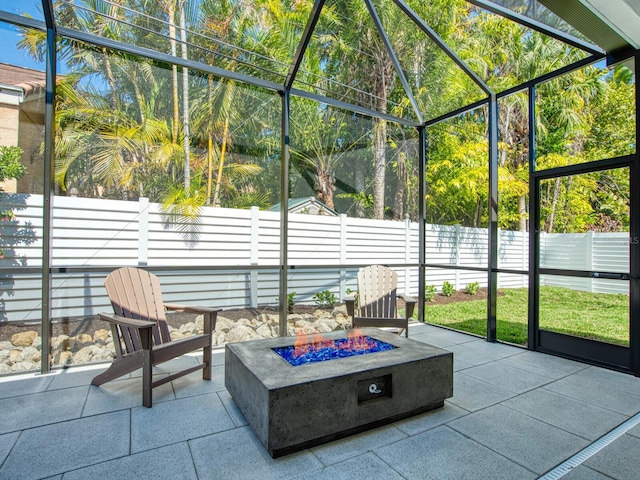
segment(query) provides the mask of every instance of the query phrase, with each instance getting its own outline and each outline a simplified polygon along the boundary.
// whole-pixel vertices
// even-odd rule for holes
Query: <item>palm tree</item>
[[[394,71],[393,64],[371,19],[370,14],[364,2],[341,1],[336,3],[339,18],[343,23],[339,38],[334,43],[331,56],[332,68],[341,84],[357,86],[355,101],[384,114],[388,113],[388,102],[394,86]],[[372,137],[373,177],[372,183],[373,195],[373,218],[380,219],[384,218],[386,166],[387,121],[374,117],[373,122]],[[346,91],[341,92],[339,87],[336,93],[353,94]]]
[[[334,194],[336,187],[335,170],[342,166],[350,159],[350,152],[359,147],[369,132],[360,133],[354,128],[353,115],[346,112],[325,108],[315,102],[298,99],[294,105],[292,116],[292,132],[293,144],[291,150],[292,162],[296,167],[301,176],[314,191],[317,198],[331,209],[335,209]]]
[[[237,199],[237,192],[233,186],[235,181],[242,180],[258,174],[261,170],[260,166],[249,163],[236,163],[227,161],[233,144],[233,124],[240,124],[245,128],[255,127],[259,130],[262,126],[255,125],[254,115],[244,115],[244,102],[237,98],[236,82],[230,80],[215,82],[213,76],[207,74],[206,95],[198,95],[193,107],[193,117],[194,131],[199,132],[201,141],[206,139],[206,203],[219,208],[222,204],[222,195],[226,189],[228,194]],[[233,40],[237,41],[239,33],[234,29],[247,27],[249,12],[245,12],[232,2],[218,2],[206,1],[201,5],[202,13],[200,19],[199,30],[202,35],[198,40],[199,44],[207,49],[205,61],[211,65],[215,65],[224,46]],[[233,61],[225,65],[225,69],[234,70],[240,66],[239,62]],[[217,174],[213,174],[217,158]],[[254,196],[263,203],[263,199]],[[212,187],[215,177],[215,188]]]
[[[190,164],[190,133],[189,110],[189,73],[187,68],[182,67],[183,101],[183,136],[184,158],[184,185],[186,194],[190,191],[191,165]],[[185,11],[185,6],[186,0],[178,0],[178,4],[180,27],[181,53],[183,59],[188,60],[187,45],[187,31]]]
[[[160,120],[164,106],[164,96],[160,94],[163,82],[161,70],[144,61],[133,62],[123,54],[111,52],[104,48],[97,51],[68,40],[60,39],[60,58],[66,62],[71,73],[59,78],[56,118],[56,181],[63,192],[71,182],[80,189],[80,194],[104,196],[118,195],[148,194],[147,188],[152,188],[151,197],[159,195],[172,176],[171,161],[182,157],[172,135],[167,134],[167,123]],[[105,2],[85,0],[88,8],[99,13],[92,15],[76,15],[77,10],[62,4],[56,6],[56,14],[65,24],[109,38],[118,38],[134,35],[136,31],[113,19],[124,19],[123,1]],[[45,38],[32,30],[25,30],[18,46],[36,57],[44,52]]]
[[[168,20],[170,51],[172,56],[177,57],[176,39],[177,38],[175,22],[176,12],[176,5],[179,0],[156,0],[166,15]],[[179,102],[178,75],[177,66],[172,63],[172,88],[173,110],[172,137],[173,142],[178,142],[179,124]]]
[[[234,81],[223,81],[215,82],[209,75],[206,85],[202,85],[200,90],[194,90],[200,100],[194,103],[195,114],[193,118],[194,130],[198,134],[194,136],[195,145],[202,144],[204,154],[195,157],[195,166],[197,171],[203,172],[201,176],[206,179],[206,185],[202,185],[204,202],[216,207],[244,202],[238,199],[239,192],[237,184],[241,184],[262,172],[262,167],[254,163],[243,161],[234,161],[235,154],[232,152],[234,132],[238,128],[260,129],[250,124],[255,120],[250,114],[245,117],[242,110],[243,102],[237,101],[237,87]],[[260,203],[264,205],[264,200],[256,196]]]
[[[89,85],[79,88],[77,81],[83,77],[73,75],[58,82],[58,108],[56,116],[56,167],[55,174],[56,182],[64,191],[71,181],[82,193],[108,197],[116,190],[125,196],[132,192],[158,198],[148,190],[158,184],[157,171],[164,171],[170,162],[181,151],[179,146],[170,142],[171,133],[166,122],[156,118],[152,107],[156,99],[162,96],[162,83],[153,82],[146,88],[133,89],[136,109],[130,101],[117,111],[109,108],[108,99]],[[132,83],[140,81],[138,65],[116,63],[120,74],[126,72]],[[95,187],[100,187],[101,191],[95,191]]]

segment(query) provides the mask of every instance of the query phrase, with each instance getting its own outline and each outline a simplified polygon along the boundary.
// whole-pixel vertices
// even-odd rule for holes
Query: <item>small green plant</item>
[[[20,158],[23,154],[23,150],[16,146],[0,146],[0,182],[9,179],[19,179],[25,174],[25,167],[20,162]]]
[[[296,295],[296,292],[291,292],[287,294],[287,310],[288,312],[292,312],[295,303],[294,299]],[[279,302],[279,298],[275,297],[276,302]]]
[[[474,282],[467,284],[465,288],[465,292],[470,295],[475,295],[478,293],[479,287],[479,283],[477,282]]]
[[[447,281],[446,280],[443,284],[442,289],[442,295],[447,297],[452,296],[455,290],[452,284]]]
[[[287,294],[287,309],[290,313],[293,309],[293,307],[295,303],[294,299],[296,295],[296,292],[291,292]]]
[[[346,288],[346,290],[345,291],[347,296],[353,296],[356,303],[357,305],[358,301],[358,297],[359,293],[358,290],[354,290],[350,288]]]
[[[435,298],[436,292],[436,286],[434,285],[426,285],[425,288],[425,293],[424,295],[425,301],[429,302],[433,302]]]
[[[20,179],[25,173],[25,168],[20,162],[20,158],[23,154],[23,150],[16,146],[0,146],[0,182],[10,179]],[[4,226],[8,226],[15,219],[13,210],[0,211],[0,220]],[[4,247],[10,246],[7,237],[4,238],[0,237],[0,259],[4,258],[5,252]],[[0,192],[4,191],[0,186]]]
[[[329,290],[325,290],[314,294],[313,298],[318,305],[322,307],[334,307],[337,300],[335,295]]]

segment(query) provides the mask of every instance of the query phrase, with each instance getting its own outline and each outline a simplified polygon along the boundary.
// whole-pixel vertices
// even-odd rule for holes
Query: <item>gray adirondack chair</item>
[[[352,318],[353,328],[364,327],[390,327],[399,334],[404,330],[405,336],[408,337],[408,323],[414,312],[416,300],[409,296],[397,293],[397,273],[388,267],[379,265],[373,265],[359,269],[358,275],[358,287],[357,310],[356,309],[356,298],[352,296],[344,298],[348,313]],[[400,319],[397,315],[397,297],[403,298],[405,302],[405,314]]]
[[[99,313],[100,318],[109,322],[113,336],[116,356],[111,366],[92,380],[92,385],[98,386],[142,367],[142,404],[147,407],[152,407],[152,389],[158,386],[202,368],[204,380],[211,380],[212,333],[215,327],[218,309],[163,303],[160,282],[156,275],[138,268],[125,267],[112,271],[105,280],[105,287],[113,307],[115,314]],[[171,340],[164,310],[169,310],[202,314],[204,319],[204,333],[181,339]],[[154,381],[152,377],[154,366],[201,348],[203,349],[203,359],[202,363]]]

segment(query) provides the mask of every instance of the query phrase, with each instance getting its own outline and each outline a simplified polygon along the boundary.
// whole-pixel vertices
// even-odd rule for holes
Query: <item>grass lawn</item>
[[[621,294],[606,294],[577,291],[559,287],[548,287],[542,286],[540,294],[540,328],[551,331],[627,346],[629,342],[629,321],[628,296]],[[440,304],[432,304],[426,301],[425,322],[486,336],[486,299]],[[500,289],[497,301],[497,336],[499,340],[517,344],[525,345],[527,340],[528,289],[524,288]]]

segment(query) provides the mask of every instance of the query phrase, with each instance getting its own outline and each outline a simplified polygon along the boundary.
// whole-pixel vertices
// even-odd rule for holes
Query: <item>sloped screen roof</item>
[[[493,92],[502,92],[585,58],[598,51],[568,24],[537,2],[522,0],[492,2],[457,0],[315,0],[270,0],[158,0],[154,2],[139,0],[54,0],[55,18],[62,35],[69,29],[138,48],[150,50],[212,69],[219,74],[280,90],[290,86],[302,94],[339,102],[416,125],[449,112],[477,103]],[[540,51],[553,52],[554,62],[539,62]],[[530,23],[518,21],[526,18],[536,19]]]

